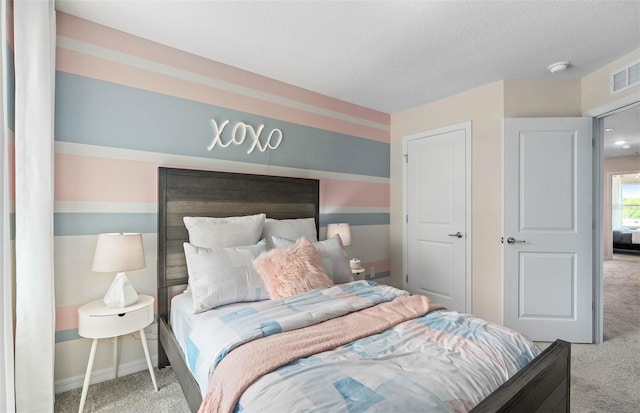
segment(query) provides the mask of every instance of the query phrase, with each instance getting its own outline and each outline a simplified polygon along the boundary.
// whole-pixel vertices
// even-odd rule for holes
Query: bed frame
[[[268,217],[277,219],[316,218],[316,229],[319,230],[319,181],[314,179],[294,178],[159,167],[158,177],[158,368],[172,366],[191,410],[196,413],[202,401],[199,387],[186,365],[185,358],[169,326],[169,311],[170,297],[180,292],[187,283],[188,276],[182,243],[188,241],[188,234],[181,219],[185,216],[200,216],[223,217],[266,213]],[[569,412],[570,400],[570,344],[558,339],[535,359],[473,409],[473,413],[492,412]]]
[[[616,252],[629,252],[631,253],[640,251],[640,244],[626,243],[615,243],[614,241],[613,246],[613,250]]]
[[[633,254],[636,252],[640,251],[640,244],[635,244],[630,240],[631,236],[629,233],[629,242],[613,241],[613,252],[629,253]],[[621,231],[615,228],[612,232],[612,237],[615,241],[616,237],[616,231],[621,236],[620,232],[628,234],[628,231]]]

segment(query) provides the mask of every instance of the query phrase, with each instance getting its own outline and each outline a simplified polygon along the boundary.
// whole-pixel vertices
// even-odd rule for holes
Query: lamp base
[[[108,308],[122,308],[134,304],[138,299],[138,295],[124,272],[119,272],[114,279],[114,280],[107,291],[103,299]]]

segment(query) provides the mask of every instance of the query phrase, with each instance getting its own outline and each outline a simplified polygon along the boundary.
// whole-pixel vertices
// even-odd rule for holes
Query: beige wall
[[[604,160],[604,202],[603,215],[604,213],[603,228],[604,260],[612,259],[613,248],[612,247],[612,176],[616,174],[635,173],[640,172],[640,156],[631,156],[625,157],[608,158]]]
[[[567,79],[528,79],[499,81],[434,102],[391,115],[391,226],[391,284],[402,286],[403,241],[402,236],[402,186],[402,137],[409,135],[472,120],[472,225],[472,313],[489,321],[502,323],[502,247],[499,240],[502,235],[502,126],[504,117],[536,117],[581,116],[580,81]]]
[[[472,120],[472,313],[491,321],[502,322],[502,264],[500,239],[502,226],[502,122],[505,117],[573,117],[614,102],[636,96],[640,99],[640,86],[609,96],[609,77],[611,72],[640,58],[640,48],[581,79],[519,79],[499,81],[418,107],[391,115],[391,190],[390,229],[391,285],[402,286],[403,241],[402,236],[402,137],[409,135]],[[605,232],[605,243],[611,244],[611,230]],[[610,209],[605,214],[605,224],[611,225]],[[605,195],[610,200],[610,179]]]
[[[503,82],[499,81],[425,105],[395,114],[391,115],[391,169],[390,173],[391,181],[391,284],[401,286],[403,254],[402,226],[402,140],[404,136],[468,121],[472,121],[472,238],[473,281],[472,290],[473,313],[490,321],[501,321],[501,249],[499,240],[501,235],[501,150],[503,106]]]
[[[518,79],[504,81],[504,118],[525,117],[578,117],[582,115],[581,108],[581,81],[577,79]]]
[[[610,85],[610,77],[611,73],[631,63],[640,59],[640,48],[616,60],[586,76],[581,79],[582,87],[582,95],[581,104],[583,114],[594,109],[614,102],[624,98],[629,98],[634,94],[640,101],[640,84],[627,90],[611,95],[609,91]]]

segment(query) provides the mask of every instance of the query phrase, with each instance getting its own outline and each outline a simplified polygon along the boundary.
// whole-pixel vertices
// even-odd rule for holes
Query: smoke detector
[[[570,62],[566,61],[561,61],[552,64],[548,66],[548,70],[552,73],[561,72],[567,70],[570,65]]]

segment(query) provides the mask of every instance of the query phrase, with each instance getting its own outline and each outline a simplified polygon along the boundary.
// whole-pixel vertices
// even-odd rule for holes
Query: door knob
[[[463,236],[464,235],[460,232],[459,232],[452,234],[447,234],[451,237],[453,237],[462,238]]]
[[[508,237],[507,239],[507,243],[510,244],[520,243],[523,244],[527,242],[524,240],[517,240],[513,237]]]

